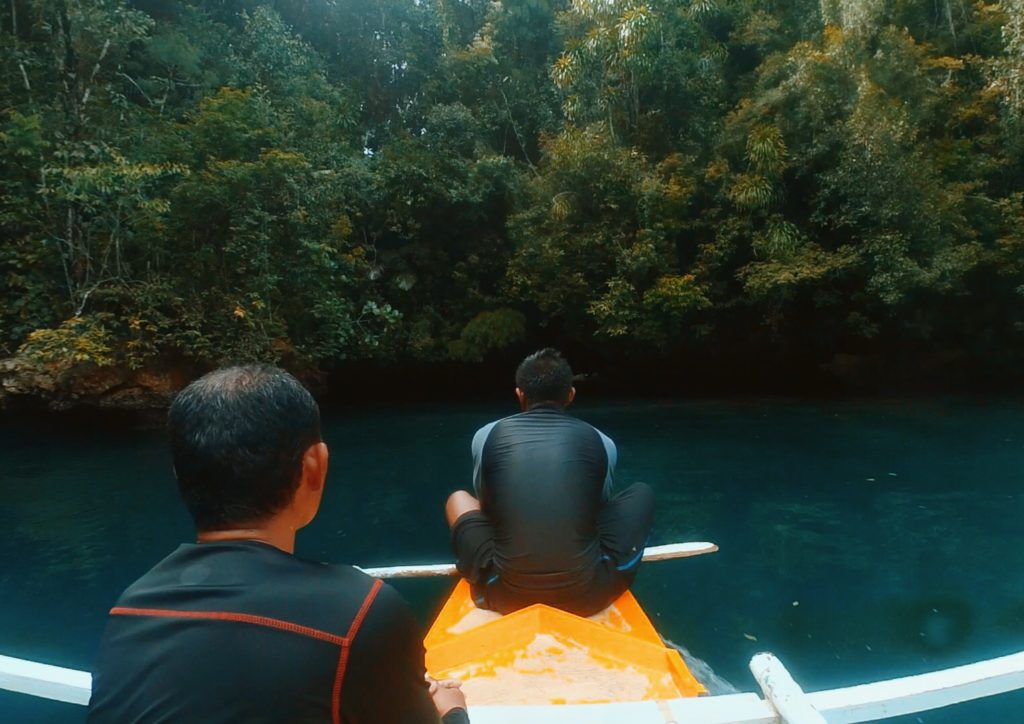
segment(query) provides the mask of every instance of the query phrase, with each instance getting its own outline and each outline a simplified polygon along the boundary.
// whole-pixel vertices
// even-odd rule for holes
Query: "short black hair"
[[[181,496],[199,531],[221,530],[266,519],[284,508],[293,498],[301,476],[302,458],[308,448],[321,440],[319,408],[309,391],[287,372],[268,365],[251,364],[218,369],[193,382],[175,397],[168,414],[168,427],[175,471]]]
[[[572,386],[573,374],[568,362],[564,359],[559,351],[553,348],[544,348],[526,357],[517,368],[515,379],[517,387],[522,390],[528,402],[533,403],[549,402],[566,403]]]

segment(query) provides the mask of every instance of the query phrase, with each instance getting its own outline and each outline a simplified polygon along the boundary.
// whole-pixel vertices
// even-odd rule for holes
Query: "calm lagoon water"
[[[619,445],[618,483],[643,480],[654,486],[660,503],[653,543],[710,539],[722,548],[718,554],[646,566],[634,589],[664,636],[683,646],[739,690],[757,690],[746,664],[756,651],[771,650],[809,691],[916,673],[1024,650],[1024,406],[1019,400],[960,399],[817,402],[762,400],[581,404],[574,411],[613,437]],[[83,429],[57,432],[7,419],[0,429],[0,653],[87,670],[108,609],[123,588],[192,533],[177,499],[160,430]],[[399,407],[331,413],[325,420],[325,436],[333,452],[330,482],[319,518],[299,536],[298,554],[327,561],[377,565],[450,560],[441,509],[445,495],[470,479],[469,441],[477,426],[514,409],[494,403],[474,406]],[[898,720],[933,723],[1024,721],[1024,696],[1019,693]],[[0,693],[0,722],[82,722],[85,709]],[[397,583],[426,623],[439,607],[450,584],[435,579]]]

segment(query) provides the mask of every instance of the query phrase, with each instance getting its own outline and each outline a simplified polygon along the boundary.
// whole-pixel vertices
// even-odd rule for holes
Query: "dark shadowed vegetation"
[[[503,0],[4,0],[0,44],[0,354],[56,369],[204,368],[227,360],[260,358],[311,373],[361,361],[417,368],[442,363],[474,364],[542,342],[556,342],[596,361],[644,360],[652,366],[795,378],[824,365],[843,377],[884,376],[899,368],[907,378],[964,369],[977,378],[1008,375],[1023,361],[1024,336],[1024,3],[956,0]]]

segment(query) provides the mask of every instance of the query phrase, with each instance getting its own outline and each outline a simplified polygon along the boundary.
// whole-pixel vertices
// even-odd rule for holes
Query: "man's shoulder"
[[[557,412],[559,414],[537,417],[541,420],[547,420],[554,424],[573,427],[588,432],[592,432],[602,436],[606,437],[596,426],[568,411],[563,409]]]
[[[522,414],[523,413],[518,413],[518,414],[507,416],[493,420],[485,424],[478,428],[474,436],[475,437],[487,434],[487,433],[500,424],[513,419]]]
[[[244,560],[239,570],[226,572],[223,564],[227,557],[204,552],[198,567],[193,557],[172,554],[133,584],[122,594],[115,608],[160,611],[164,617],[167,611],[215,612],[259,617],[294,624],[338,637],[347,637],[359,631],[362,642],[385,642],[385,649],[398,644],[388,643],[396,634],[400,640],[415,636],[415,618],[402,596],[389,585],[350,565],[319,563],[282,553],[280,558],[269,556],[269,564],[256,569]],[[212,570],[209,574],[202,570],[204,565]],[[388,633],[393,629],[403,632],[399,634]]]
[[[494,432],[498,434],[517,434],[519,430],[526,428],[533,429],[540,427],[550,427],[554,429],[571,429],[605,439],[610,440],[603,432],[588,422],[575,416],[564,410],[553,410],[549,407],[540,409],[533,409],[504,417],[489,423],[478,430],[475,436],[474,442],[480,444]]]
[[[296,579],[309,583],[308,588],[313,591],[347,593],[351,595],[361,593],[367,595],[377,579],[368,575],[354,565],[334,563],[323,563],[304,560],[299,560],[304,566],[295,574]]]
[[[480,427],[474,434],[471,445],[471,449],[474,455],[478,455],[482,450],[483,446],[493,430],[501,423],[509,418],[507,417],[492,421]]]
[[[117,602],[118,606],[140,603],[140,598],[144,600],[149,592],[167,587],[171,583],[176,581],[180,576],[176,575],[176,571],[187,565],[188,545],[183,544],[162,559],[128,586],[122,593]]]
[[[571,415],[567,415],[570,419],[574,420],[576,424],[589,431],[591,431],[601,438],[605,442],[614,444],[611,438],[601,430],[592,424],[586,421]]]
[[[377,585],[378,579],[368,575],[356,566],[350,564],[321,562],[295,557],[295,565],[286,577],[290,582],[290,590],[278,591],[278,587],[274,587],[274,592],[284,596],[292,595],[307,596],[314,599],[345,599],[360,603],[372,595],[374,599],[379,599],[385,588],[392,588],[386,584]]]
[[[340,614],[343,618],[352,617],[365,616],[372,611],[374,620],[387,620],[405,616],[411,611],[404,599],[392,586],[382,580],[368,575],[355,566],[342,564],[313,563],[306,561],[307,568],[293,594],[307,600],[306,610],[321,610],[328,618]],[[345,613],[331,606],[330,601],[346,602]]]
[[[293,614],[323,622],[336,621],[346,615],[354,615],[373,589],[375,580],[354,566],[310,561],[264,545],[225,546],[217,544],[182,545],[157,564],[125,590],[118,601],[118,607],[165,608],[168,601],[175,601],[175,607],[202,609],[211,605],[226,606],[250,613],[286,618]]]

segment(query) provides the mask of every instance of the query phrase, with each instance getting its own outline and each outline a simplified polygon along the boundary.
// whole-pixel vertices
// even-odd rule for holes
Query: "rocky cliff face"
[[[83,366],[67,367],[47,365],[22,357],[0,360],[0,408],[20,399],[39,401],[55,411],[81,406],[139,410],[159,409],[167,406],[176,391],[188,383],[188,376],[179,370],[129,369],[118,367],[105,367]]]

